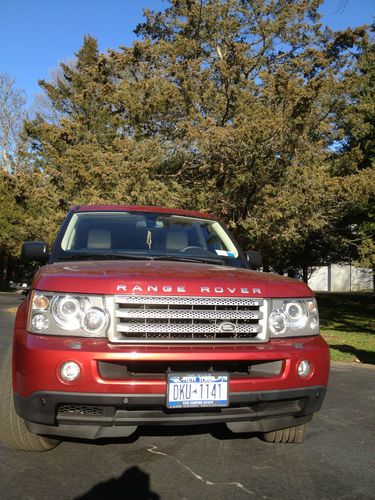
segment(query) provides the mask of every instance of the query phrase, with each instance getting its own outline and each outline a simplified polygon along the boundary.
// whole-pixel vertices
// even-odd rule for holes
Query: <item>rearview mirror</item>
[[[41,262],[45,262],[48,260],[49,254],[47,251],[47,243],[37,241],[31,242],[30,241],[24,243],[22,248],[21,257],[26,260],[31,260]]]
[[[263,261],[261,253],[257,251],[246,251],[245,253],[247,262],[250,269],[257,270],[263,267]]]

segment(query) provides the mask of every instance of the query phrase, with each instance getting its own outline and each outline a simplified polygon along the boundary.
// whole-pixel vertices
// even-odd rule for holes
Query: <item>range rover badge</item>
[[[231,333],[236,331],[236,327],[234,323],[228,322],[223,322],[219,324],[219,331],[225,333]]]

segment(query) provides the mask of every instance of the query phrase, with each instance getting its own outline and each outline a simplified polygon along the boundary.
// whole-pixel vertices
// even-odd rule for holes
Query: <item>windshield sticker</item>
[[[236,257],[234,252],[232,252],[224,250],[220,250],[216,249],[215,252],[216,250],[217,255],[222,256],[235,258]]]

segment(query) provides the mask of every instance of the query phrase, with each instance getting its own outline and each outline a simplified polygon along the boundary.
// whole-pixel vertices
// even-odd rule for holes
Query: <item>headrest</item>
[[[103,230],[93,229],[89,230],[87,243],[87,248],[92,249],[111,249],[111,232],[108,230]]]

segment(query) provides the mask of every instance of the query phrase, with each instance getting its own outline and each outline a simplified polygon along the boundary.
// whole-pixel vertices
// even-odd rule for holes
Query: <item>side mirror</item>
[[[263,267],[263,261],[261,253],[257,251],[246,251],[245,253],[247,262],[250,269],[257,270]]]
[[[47,250],[47,244],[43,242],[33,241],[35,242],[25,242],[22,248],[21,257],[26,260],[31,260],[41,262],[45,262],[48,260],[49,254]]]

